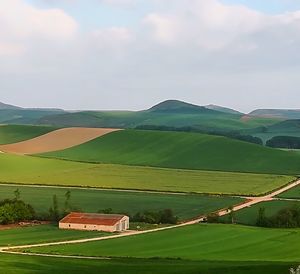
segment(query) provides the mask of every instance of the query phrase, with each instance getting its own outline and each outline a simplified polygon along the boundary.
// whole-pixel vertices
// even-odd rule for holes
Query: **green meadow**
[[[22,200],[29,203],[33,206],[37,213],[46,213],[52,205],[52,198],[54,194],[57,195],[59,207],[63,211],[65,199],[65,193],[69,190],[71,194],[70,204],[74,209],[86,212],[96,212],[101,209],[111,208],[114,212],[127,213],[131,215],[141,211],[157,211],[165,209],[172,209],[175,215],[182,220],[192,218],[218,210],[218,209],[227,208],[231,205],[238,204],[244,199],[224,196],[220,197],[214,196],[171,194],[150,193],[123,191],[115,191],[95,189],[65,188],[45,187],[19,186],[12,186],[0,185],[0,200],[14,197],[13,193],[17,188],[20,191]]]
[[[33,138],[47,133],[56,129],[58,128],[47,126],[41,126],[19,125],[2,125],[4,126],[0,126],[0,145],[7,144],[9,144],[19,142]]]
[[[195,133],[152,131],[131,130],[114,132],[86,143],[66,150],[43,154],[43,156],[85,162],[104,163],[130,165],[187,169],[200,170],[212,170],[238,172],[266,173],[279,174],[291,174],[295,175],[300,174],[300,155],[295,153],[278,150],[240,141],[218,136],[207,135]]]
[[[27,252],[32,252],[54,254],[91,256],[125,257],[138,258],[179,258],[184,260],[225,261],[237,261],[284,262],[291,262],[300,261],[300,245],[296,244],[300,241],[300,229],[270,229],[232,225],[208,224],[199,224],[174,229],[116,239],[58,246],[51,246],[26,249]]]
[[[293,199],[300,199],[300,186],[296,186],[298,187],[295,187],[277,196],[280,198]]]
[[[82,163],[52,159],[47,159],[35,157],[0,154],[0,182],[7,183],[72,186],[80,186],[104,188],[132,189],[161,191],[180,192],[208,193],[213,194],[232,194],[259,195],[280,187],[295,179],[290,176],[221,172],[197,171],[174,169],[169,169],[115,165],[105,165]]]
[[[57,225],[48,224],[50,225],[41,225],[25,227],[13,228],[15,229],[0,230],[0,247],[9,246],[21,245],[41,243],[50,242],[54,242],[87,238],[99,237],[107,235],[107,233],[99,232],[80,231],[72,230],[59,230]]]
[[[271,217],[277,213],[282,209],[288,208],[293,206],[295,205],[300,206],[300,202],[294,201],[289,201],[275,200],[273,201],[263,202],[241,210],[234,213],[234,221],[237,223],[247,225],[256,225],[258,214],[260,208],[264,208],[265,209],[265,213],[267,217]],[[228,216],[221,217],[221,221],[227,222],[230,221]]]
[[[0,264],[1,274],[48,274],[59,273],[74,274],[90,273],[121,274],[180,274],[213,274],[217,273],[228,274],[255,274],[263,272],[265,274],[277,274],[288,273],[288,269],[292,266],[294,267],[298,264],[284,263],[258,262],[213,262],[181,260],[146,259],[128,259],[96,260],[61,258],[42,257],[18,255],[14,255],[0,254]]]

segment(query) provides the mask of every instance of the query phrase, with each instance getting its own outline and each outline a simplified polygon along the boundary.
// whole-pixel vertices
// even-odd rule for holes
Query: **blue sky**
[[[11,0],[0,2],[0,21],[2,22],[0,34],[0,101],[27,107],[57,107],[69,109],[144,109],[165,99],[178,99],[201,105],[212,104],[223,105],[247,112],[257,108],[299,108],[300,64],[300,1],[290,0],[115,0]]]

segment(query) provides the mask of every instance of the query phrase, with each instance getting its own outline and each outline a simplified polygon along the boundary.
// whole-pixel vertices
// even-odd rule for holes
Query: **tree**
[[[17,189],[14,191],[15,199],[15,200],[19,200],[20,198],[20,194],[21,196],[19,189]]]
[[[69,189],[65,194],[65,206],[64,204],[65,211],[66,213],[70,211],[71,208],[70,203],[71,196],[71,192]]]
[[[260,207],[259,210],[257,219],[256,224],[257,226],[264,227],[268,225],[268,218],[267,218],[265,213],[265,209],[264,207]]]
[[[49,212],[49,216],[51,220],[55,222],[59,221],[60,215],[59,213],[58,202],[57,196],[54,193],[52,200],[53,200],[52,203],[52,207],[50,207]]]

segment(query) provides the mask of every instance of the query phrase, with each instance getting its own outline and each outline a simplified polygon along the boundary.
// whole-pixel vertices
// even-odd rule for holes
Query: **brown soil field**
[[[0,151],[7,153],[18,154],[24,155],[25,154],[35,154],[48,152],[61,150],[76,146],[117,130],[120,129],[100,128],[65,128],[63,129],[59,129],[38,137],[32,139],[17,143],[6,145],[0,145]]]

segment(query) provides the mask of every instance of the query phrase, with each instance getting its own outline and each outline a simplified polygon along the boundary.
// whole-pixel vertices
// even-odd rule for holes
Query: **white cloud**
[[[0,1],[0,20],[1,24],[0,33],[0,52],[10,54],[23,52],[26,44],[41,39],[56,42],[64,41],[74,37],[77,30],[77,24],[74,19],[67,15],[63,10],[57,9],[42,10],[34,7],[21,0],[11,0],[7,1]]]

